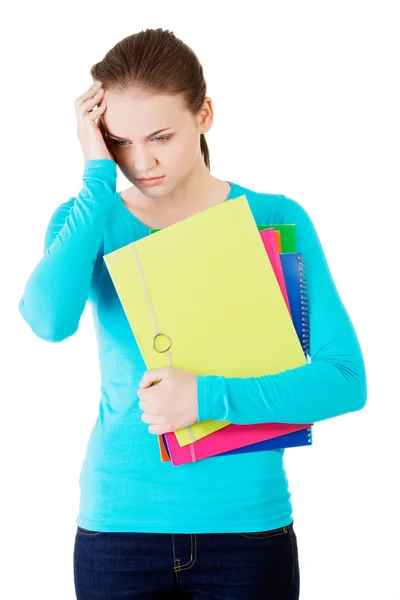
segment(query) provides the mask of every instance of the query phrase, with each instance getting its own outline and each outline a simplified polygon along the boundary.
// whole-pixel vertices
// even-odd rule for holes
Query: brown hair
[[[202,67],[194,51],[176,37],[173,32],[159,28],[144,30],[126,37],[109,50],[101,61],[92,66],[90,73],[94,80],[101,81],[104,89],[111,89],[119,91],[128,91],[134,87],[153,92],[182,96],[185,107],[196,117],[203,105],[206,95],[206,86]],[[209,150],[204,134],[201,134],[200,142],[202,156],[209,171],[210,163]]]

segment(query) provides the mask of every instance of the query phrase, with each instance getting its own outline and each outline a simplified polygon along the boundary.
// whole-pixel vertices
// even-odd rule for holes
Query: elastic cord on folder
[[[168,362],[168,366],[172,366],[172,359],[170,349],[172,345],[172,340],[168,335],[159,331],[159,329],[155,313],[150,296],[147,285],[134,242],[130,244],[141,280],[141,281],[153,322],[156,333],[153,338],[152,343],[153,349],[158,353],[163,353],[167,352]],[[155,346],[155,341],[161,335],[169,340],[169,345],[163,350],[158,350]],[[196,442],[190,425],[187,429],[192,442]],[[191,442],[190,449],[192,457],[192,462],[196,461],[194,449]]]
[[[159,329],[151,299],[142,269],[134,242],[130,244],[134,256],[141,281],[142,285],[146,298],[149,310],[150,311],[156,333],[153,338],[152,342],[152,346],[155,351],[159,353],[163,353],[167,352],[168,361],[168,365],[172,367],[172,362],[170,350],[172,343],[171,339],[168,335],[163,333],[159,331]],[[158,350],[155,346],[155,341],[159,336],[163,336],[168,338],[169,344],[167,348],[163,350]]]

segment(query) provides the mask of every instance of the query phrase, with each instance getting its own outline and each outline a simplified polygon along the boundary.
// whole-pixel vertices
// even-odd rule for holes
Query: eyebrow
[[[168,129],[169,129],[173,128],[171,126],[166,128],[158,130],[146,136],[145,135],[145,139],[148,139]],[[109,132],[104,128],[108,136],[119,140],[126,140],[126,138],[120,137],[113,134]]]

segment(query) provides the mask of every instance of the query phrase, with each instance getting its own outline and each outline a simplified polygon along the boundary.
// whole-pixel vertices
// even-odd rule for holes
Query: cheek
[[[196,158],[198,152],[199,146],[199,141],[195,138],[189,138],[183,143],[178,144],[171,146],[170,150],[163,153],[164,158],[171,164],[191,165]]]

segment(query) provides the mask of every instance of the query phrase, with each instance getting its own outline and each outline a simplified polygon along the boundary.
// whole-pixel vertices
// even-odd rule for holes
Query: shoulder
[[[241,185],[234,183],[233,197],[237,197],[245,195],[256,222],[258,225],[269,224],[298,223],[299,225],[310,220],[309,215],[304,207],[297,201],[283,194],[276,194],[256,191]]]

